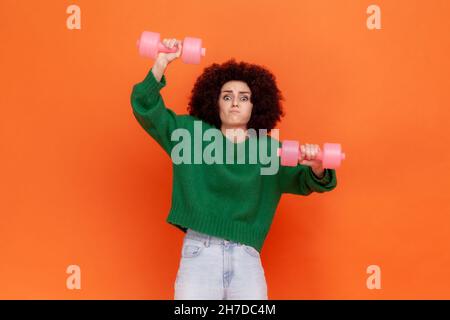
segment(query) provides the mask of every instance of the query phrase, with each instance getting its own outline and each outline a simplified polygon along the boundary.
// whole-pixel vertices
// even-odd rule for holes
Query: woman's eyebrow
[[[234,91],[230,90],[224,90],[221,92],[228,92],[232,93]],[[239,93],[246,93],[250,94],[250,92],[244,91],[239,91]]]

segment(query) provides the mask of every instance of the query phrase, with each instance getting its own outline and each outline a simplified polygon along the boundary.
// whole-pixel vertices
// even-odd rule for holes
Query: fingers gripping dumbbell
[[[139,50],[140,55],[144,56],[149,58],[156,59],[159,52],[169,53],[173,53],[178,51],[178,47],[171,48],[167,48],[160,40],[160,34],[158,33],[148,31],[144,31],[141,36],[137,41],[137,46]],[[205,48],[202,48],[202,40],[198,38],[189,37],[185,37],[182,44],[182,49],[181,58],[184,63],[193,64],[199,64],[202,56],[205,56],[206,50]]]
[[[336,143],[325,143],[322,150],[318,153],[316,158],[322,161],[323,168],[327,168],[331,169],[338,168],[341,163],[341,161],[345,159],[345,153],[341,152],[341,145]],[[299,142],[290,140],[286,140],[282,142],[282,147],[277,149],[277,155],[281,157],[281,165],[286,166],[296,166],[299,162],[299,160],[303,160],[300,150],[300,146]]]

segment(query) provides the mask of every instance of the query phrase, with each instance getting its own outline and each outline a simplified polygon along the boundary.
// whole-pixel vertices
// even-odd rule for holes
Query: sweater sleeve
[[[150,68],[150,70],[143,81],[134,85],[131,95],[131,103],[134,116],[145,131],[156,140],[159,145],[170,155],[173,144],[171,140],[171,135],[172,131],[181,126],[181,121],[183,117],[174,113],[171,109],[167,108],[159,91],[166,85],[166,79],[164,74],[159,83]]]
[[[325,169],[324,176],[320,179],[316,177],[310,166],[298,164],[296,167],[280,166],[279,177],[279,182],[282,193],[288,193],[302,195],[308,195],[313,192],[321,193],[333,190],[337,185],[336,173],[334,169]]]

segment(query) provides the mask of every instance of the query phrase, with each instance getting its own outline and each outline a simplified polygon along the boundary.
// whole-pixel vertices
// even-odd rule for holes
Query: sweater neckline
[[[253,136],[252,134],[248,134],[248,132],[247,131],[246,139],[244,141],[240,142],[234,142],[231,140],[219,129],[219,130],[226,142],[236,146],[243,145],[247,144],[247,143]]]
[[[227,142],[234,145],[241,145],[246,143],[250,138],[250,136],[246,136],[246,139],[244,141],[240,142],[234,142],[227,137],[228,136],[223,135],[223,132],[222,134],[224,138],[224,140],[225,138]]]

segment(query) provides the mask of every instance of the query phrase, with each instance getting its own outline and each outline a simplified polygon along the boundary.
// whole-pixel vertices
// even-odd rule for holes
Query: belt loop
[[[208,235],[205,240],[204,245],[205,243],[205,247],[209,247],[210,243],[210,238],[212,237]]]

